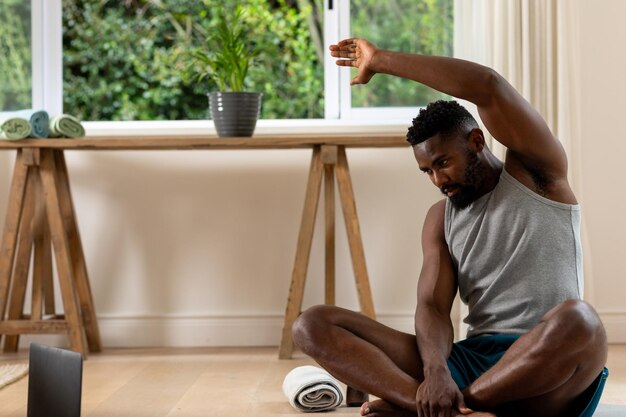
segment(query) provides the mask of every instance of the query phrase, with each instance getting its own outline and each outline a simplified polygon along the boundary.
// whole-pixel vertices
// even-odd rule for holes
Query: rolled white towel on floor
[[[340,383],[326,371],[324,369],[312,366],[301,366],[293,369],[285,377],[282,388],[291,405],[298,410],[305,412],[311,412],[328,411],[339,407],[343,401],[343,396]]]
[[[626,405],[608,404],[599,404],[595,412],[594,411],[593,417],[622,417],[626,416]]]

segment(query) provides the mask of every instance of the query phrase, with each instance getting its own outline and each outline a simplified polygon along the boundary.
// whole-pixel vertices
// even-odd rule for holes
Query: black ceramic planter
[[[250,92],[215,92],[207,94],[209,101],[210,113],[215,125],[219,137],[249,137],[253,135],[260,112],[262,97],[262,93]]]

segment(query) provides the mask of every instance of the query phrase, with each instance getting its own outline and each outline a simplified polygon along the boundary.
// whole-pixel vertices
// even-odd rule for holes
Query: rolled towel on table
[[[28,120],[20,117],[7,117],[9,118],[0,119],[0,139],[15,140],[23,139],[29,136],[31,132],[31,126]]]
[[[340,383],[326,371],[324,369],[312,366],[301,366],[295,368],[288,373],[284,380],[282,387],[284,393],[292,406],[298,410],[306,412],[315,412],[332,410],[340,406],[343,401],[343,396]]]
[[[76,138],[85,136],[85,131],[80,121],[76,117],[66,114],[62,114],[51,118],[49,122],[49,137],[61,137]]]
[[[32,129],[31,133],[31,137],[40,138],[47,138],[49,134],[49,116],[47,112],[43,110],[20,110],[15,113],[16,116],[29,120]]]

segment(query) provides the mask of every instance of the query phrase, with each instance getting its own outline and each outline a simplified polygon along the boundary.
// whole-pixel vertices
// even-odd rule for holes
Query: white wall
[[[626,191],[624,180],[626,176],[623,159],[626,154],[626,134],[624,129],[626,86],[626,49],[624,45],[626,38],[626,2],[622,0],[603,0],[599,2],[581,1],[581,70],[583,161],[583,188],[585,209],[591,242],[591,259],[594,271],[595,291],[595,303],[613,340],[626,343],[626,275],[623,264],[626,254]]]

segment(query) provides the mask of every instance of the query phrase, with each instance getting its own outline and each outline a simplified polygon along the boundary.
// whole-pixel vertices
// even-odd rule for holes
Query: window
[[[384,2],[373,0],[353,0],[339,3],[341,14],[350,17],[346,21],[349,36],[365,37],[379,47],[386,49],[434,55],[452,56],[453,32],[453,2],[449,0],[389,0]],[[368,119],[374,117],[381,117],[406,120],[415,117],[415,106],[424,106],[431,101],[444,97],[444,95],[423,85],[407,80],[391,77],[374,76],[366,87],[350,87],[347,79],[342,81],[341,117],[351,119]],[[356,68],[349,76],[346,71],[345,78],[356,76]]]
[[[189,74],[191,59],[189,51],[195,46],[202,44],[208,33],[216,30],[218,12],[223,4],[230,13],[237,2],[243,7],[246,24],[253,29],[253,48],[258,52],[248,73],[248,90],[264,93],[262,117],[270,119],[307,118],[323,118],[323,79],[321,27],[322,1],[284,1],[248,0],[244,1],[198,0],[155,1],[141,0],[121,2],[90,0],[63,0],[64,54],[64,108],[86,120],[169,120],[206,119],[207,93],[218,89],[209,78],[199,81]]]
[[[31,42],[31,4],[22,0],[5,0],[0,3],[0,21],[4,23],[0,27],[0,67],[0,111],[30,108],[32,103],[32,65]]]
[[[41,19],[42,25],[33,25],[34,46],[38,28],[42,28],[40,51],[33,49],[33,86],[37,85],[37,68],[47,68],[40,71],[41,88],[33,88],[35,100],[38,91],[46,92],[32,104],[43,103],[47,109],[56,106],[87,121],[206,120],[207,102],[206,94],[216,87],[210,83],[202,84],[185,76],[185,60],[188,49],[212,28],[215,22],[212,10],[219,4],[244,4],[248,11],[247,17],[254,28],[255,48],[265,51],[250,71],[250,90],[264,92],[262,119],[328,119],[343,120],[373,118],[404,120],[415,115],[417,107],[439,97],[438,93],[417,84],[387,77],[376,76],[367,87],[349,88],[350,70],[336,67],[327,51],[327,45],[352,34],[370,39],[380,47],[407,51],[452,55],[453,0],[391,0],[383,2],[371,0],[128,0],[123,2],[99,0],[32,0],[32,19]],[[22,0],[2,0],[8,4],[21,5]],[[23,21],[28,21],[28,10],[22,10]]]
[[[33,108],[43,108],[54,114],[62,113],[61,46],[61,21],[60,0],[1,0],[0,5],[0,20],[7,23],[0,26],[0,52],[3,58],[0,63],[0,111],[10,111]]]

